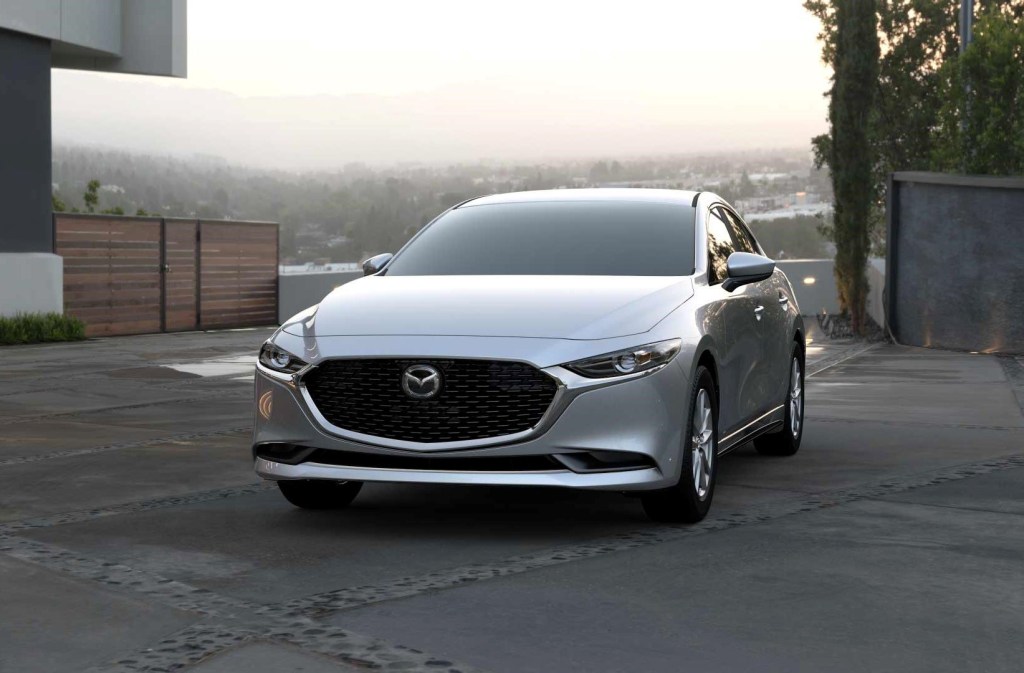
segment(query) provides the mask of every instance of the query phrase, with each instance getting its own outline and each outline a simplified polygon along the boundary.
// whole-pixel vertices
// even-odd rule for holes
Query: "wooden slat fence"
[[[89,336],[159,332],[161,328],[161,245],[159,220],[143,220],[118,217],[78,217],[61,215],[57,217],[55,229],[55,253],[64,258],[64,300],[66,312],[85,321]]]
[[[201,281],[200,292],[202,324],[207,328],[273,324],[277,322],[278,226],[271,224],[201,221]]]
[[[55,253],[64,257],[65,312],[85,320],[87,336],[102,336],[267,325],[277,323],[278,226],[272,223],[63,214],[54,215]]]
[[[164,283],[164,332],[195,330],[199,324],[199,287],[198,283],[199,249],[196,243],[199,232],[199,223],[195,220],[164,219],[164,262],[165,266]]]

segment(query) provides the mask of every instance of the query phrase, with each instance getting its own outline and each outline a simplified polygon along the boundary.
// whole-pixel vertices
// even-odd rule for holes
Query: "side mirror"
[[[734,252],[727,259],[727,277],[722,284],[723,289],[730,292],[743,285],[761,281],[771,277],[775,268],[775,261],[760,255],[743,252]]]
[[[362,265],[364,276],[373,275],[381,271],[386,264],[395,256],[390,253],[384,253],[372,257],[364,261]]]

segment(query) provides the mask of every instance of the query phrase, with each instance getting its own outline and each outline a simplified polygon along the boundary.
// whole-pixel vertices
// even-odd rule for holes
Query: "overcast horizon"
[[[515,12],[481,14],[478,5],[456,2],[423,5],[403,2],[359,5],[304,1],[283,10],[273,3],[212,0],[189,4],[189,78],[180,80],[53,70],[53,125],[55,142],[155,153],[214,155],[235,164],[291,170],[337,168],[354,161],[376,165],[409,162],[431,163],[712,153],[774,148],[809,148],[809,139],[826,128],[824,91],[828,86],[828,70],[820,61],[816,22],[797,2],[740,0],[652,3],[640,11],[603,10],[598,3],[517,3]]]

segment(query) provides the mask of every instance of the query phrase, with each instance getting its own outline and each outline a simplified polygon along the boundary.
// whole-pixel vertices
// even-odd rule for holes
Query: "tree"
[[[945,101],[941,107],[933,157],[934,167],[940,170],[980,174],[1015,175],[1024,174],[1024,23],[1007,8],[988,7],[975,24],[973,41],[961,57],[944,65],[942,93]]]
[[[67,208],[66,204],[55,194],[51,195],[52,208],[53,212],[65,212]]]
[[[589,178],[592,183],[607,181],[610,175],[610,170],[607,162],[602,160],[595,163],[591,168],[589,174]]]
[[[83,196],[86,209],[88,213],[93,213],[98,202],[98,190],[101,184],[98,180],[93,179],[88,182],[86,191]]]
[[[871,140],[875,154],[875,189],[876,207],[872,215],[872,233],[875,241],[881,244],[885,185],[888,174],[898,170],[947,170],[950,164],[948,156],[937,162],[940,139],[935,129],[948,127],[950,94],[959,99],[959,93],[952,89],[950,63],[957,62],[959,50],[959,0],[882,0],[876,4],[880,51]],[[837,29],[835,0],[806,0],[803,6],[821,21],[822,58],[828,64],[834,63]],[[980,0],[976,3],[982,19],[974,28],[979,38],[985,31],[985,16],[995,10],[1018,27],[1024,16],[1024,0]],[[826,134],[812,139],[812,146],[819,166],[828,164],[831,138]]]
[[[1021,58],[1019,48],[1011,47],[1024,18],[1024,0],[979,0],[978,7],[982,18],[974,30],[984,46],[989,33],[993,44],[967,50],[974,53],[959,60],[959,0],[882,0],[870,3],[877,19],[878,55],[873,108],[868,115],[869,127],[865,140],[871,159],[873,178],[867,191],[872,197],[872,206],[865,217],[872,250],[877,254],[884,250],[884,211],[886,176],[896,170],[940,170],[986,172],[1014,172],[1013,157],[1021,157],[1020,96]],[[822,59],[835,67],[840,49],[840,16],[851,9],[849,0],[806,0],[804,6],[821,21]],[[817,166],[829,166],[835,184],[836,158],[844,156],[844,150],[835,148],[835,131],[811,139]],[[832,227],[823,227],[837,245],[837,255],[850,244],[849,232],[841,229],[838,211]],[[981,82],[977,96],[984,101],[975,108],[965,97],[963,84],[969,80]],[[1004,28],[987,25],[989,14],[999,14]],[[836,86],[830,90],[830,122],[835,103]],[[845,285],[840,283],[840,305],[850,309],[843,294]],[[965,114],[974,119],[961,126]],[[969,152],[978,154],[969,162]]]
[[[830,136],[828,162],[831,169],[834,198],[834,230],[836,247],[835,272],[841,308],[850,315],[852,331],[863,334],[868,287],[865,268],[869,250],[869,230],[876,184],[874,174],[875,154],[872,149],[872,118],[878,75],[879,44],[875,0],[835,0],[835,18],[834,69],[829,108]]]
[[[875,4],[879,42],[879,57],[874,108],[870,117],[874,173],[873,195],[874,205],[869,217],[869,230],[874,252],[878,254],[884,250],[884,215],[885,187],[888,174],[895,170],[929,170],[933,144],[932,134],[942,102],[939,70],[946,59],[955,58],[958,48],[957,27],[959,0],[883,0]],[[826,63],[834,65],[837,41],[837,13],[835,0],[807,0],[803,5],[821,21],[822,58]],[[825,134],[811,140],[817,166],[830,166],[832,136]]]

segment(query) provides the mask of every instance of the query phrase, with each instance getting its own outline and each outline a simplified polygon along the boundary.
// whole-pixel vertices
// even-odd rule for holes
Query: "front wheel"
[[[699,366],[695,373],[691,398],[692,402],[687,429],[687,445],[684,452],[680,478],[676,485],[668,488],[643,494],[641,498],[644,509],[649,518],[656,521],[693,523],[702,520],[709,510],[713,496],[717,474],[717,422],[718,418],[716,389],[710,372],[703,366]]]
[[[763,455],[782,456],[793,456],[800,448],[804,423],[804,359],[799,345],[794,343],[789,370],[789,383],[785,403],[785,418],[782,430],[756,438],[754,442],[756,450]]]
[[[362,487],[362,482],[354,481],[300,480],[284,480],[276,482],[283,496],[294,506],[305,509],[339,509],[347,507],[355,499]]]

